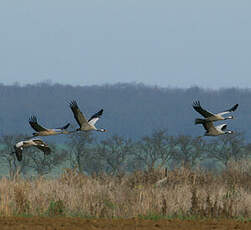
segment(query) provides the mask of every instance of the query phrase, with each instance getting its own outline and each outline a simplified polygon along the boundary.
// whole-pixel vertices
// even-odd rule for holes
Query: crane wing
[[[101,110],[94,114],[88,121],[89,124],[91,125],[95,125],[95,124],[99,119],[102,115],[103,113],[103,109],[101,109]]]
[[[51,152],[51,150],[48,145],[41,140],[39,139],[34,140],[32,141],[36,143],[37,144],[33,146],[36,147],[44,152],[44,154],[49,155]]]
[[[21,161],[22,159],[22,152],[23,148],[21,147],[16,147],[16,145],[14,145],[15,153],[18,161]]]
[[[74,115],[75,120],[76,120],[80,127],[82,127],[84,125],[88,124],[88,122],[84,115],[83,114],[80,110],[78,106],[76,101],[72,101],[71,103],[70,101],[70,107]]]
[[[209,121],[204,121],[202,124],[205,130],[209,131],[210,130],[215,129],[215,125],[214,127],[213,122]]]
[[[227,110],[219,113],[219,115],[223,115],[228,113],[233,112],[237,109],[238,105],[239,104],[235,104],[234,106]]]
[[[69,127],[70,123],[67,123],[65,126],[57,128],[55,129],[63,130],[67,129]]]
[[[195,101],[193,104],[193,108],[199,113],[206,118],[213,116],[214,116],[214,114],[202,108],[199,101]]]
[[[39,132],[44,131],[46,131],[49,130],[43,127],[37,123],[37,119],[36,116],[31,116],[29,119],[29,123],[32,128],[36,131]]]

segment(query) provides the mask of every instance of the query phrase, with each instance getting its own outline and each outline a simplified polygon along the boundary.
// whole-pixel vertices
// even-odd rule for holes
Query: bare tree
[[[96,153],[98,158],[103,161],[103,163],[104,171],[108,173],[114,174],[118,174],[122,172],[127,171],[127,165],[126,163],[129,159],[131,155],[132,151],[132,142],[130,139],[126,139],[122,137],[116,135],[103,141],[98,145],[96,149]]]
[[[147,170],[152,170],[156,167],[160,168],[166,165],[171,158],[173,150],[174,150],[174,143],[171,138],[166,135],[166,131],[164,130],[161,130],[153,132],[152,136],[147,136],[142,138],[137,144],[137,146],[134,152],[134,154],[135,160],[141,163],[143,167],[149,169]]]
[[[250,154],[245,147],[244,141],[244,137],[242,133],[234,133],[230,135],[225,135],[218,138],[212,141],[209,146],[210,146],[208,150],[208,156],[216,159],[223,163],[226,167],[230,160],[234,160],[237,161],[243,158],[247,158]]]
[[[28,153],[30,154],[26,154],[25,158],[28,158],[29,166],[32,169],[39,175],[44,175],[49,173],[54,169],[60,165],[61,165],[64,160],[67,159],[68,155],[68,151],[61,149],[56,148],[56,144],[49,144],[51,150],[51,154],[47,155],[46,155],[42,152],[34,148]]]
[[[190,136],[180,135],[180,136],[171,138],[175,145],[175,147],[172,156],[173,163],[178,164],[184,164],[185,167],[193,167],[205,157],[205,153],[207,145],[205,141],[200,138],[194,138]]]
[[[70,157],[71,167],[73,168],[77,167],[80,173],[81,172],[89,172],[90,166],[90,162],[93,158],[94,157],[92,153],[93,152],[93,148],[92,144],[93,142],[93,138],[91,132],[76,132],[69,137],[70,139],[67,143],[70,149],[69,151]]]

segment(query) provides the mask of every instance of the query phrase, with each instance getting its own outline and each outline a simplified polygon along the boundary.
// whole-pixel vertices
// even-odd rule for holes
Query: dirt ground
[[[103,219],[93,219],[73,218],[55,217],[57,218],[37,217],[0,217],[0,230],[8,230],[12,229],[19,230],[62,230],[73,230],[77,229],[94,230],[100,229],[115,230],[146,230],[150,229],[157,230],[163,230],[161,229],[170,230],[223,230],[240,229],[251,230],[251,222],[244,222],[232,220],[165,220],[160,220],[156,221],[152,220],[132,219],[115,220]]]

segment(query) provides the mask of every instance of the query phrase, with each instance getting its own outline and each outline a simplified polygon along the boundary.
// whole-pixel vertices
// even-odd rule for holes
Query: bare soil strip
[[[8,230],[13,229],[17,230],[21,229],[28,230],[32,229],[33,230],[73,230],[77,229],[94,230],[102,229],[113,230],[149,230],[147,229],[160,230],[164,229],[167,230],[212,230],[210,229],[219,230],[229,230],[233,229],[250,230],[251,228],[251,222],[247,221],[240,221],[224,219],[218,220],[165,220],[165,219],[156,221],[152,220],[144,220],[135,218],[129,219],[85,219],[81,218],[59,217],[50,218],[48,217],[0,217],[0,230]]]

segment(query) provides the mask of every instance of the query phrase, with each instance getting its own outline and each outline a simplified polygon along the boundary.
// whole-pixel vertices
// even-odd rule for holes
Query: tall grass
[[[162,171],[138,172],[127,175],[113,176],[105,175],[87,176],[80,174],[75,170],[67,169],[58,179],[47,179],[42,177],[28,180],[17,176],[13,181],[5,177],[0,180],[0,215],[4,216],[25,215],[46,215],[53,216],[60,215],[71,216],[104,217],[109,218],[118,217],[129,218],[129,217],[154,215],[163,216],[189,216],[212,217],[251,217],[251,163],[243,161],[241,162],[232,162],[225,170],[218,174],[204,171],[200,169],[193,170],[181,167],[168,172],[166,181],[161,184],[155,183],[163,178]]]

